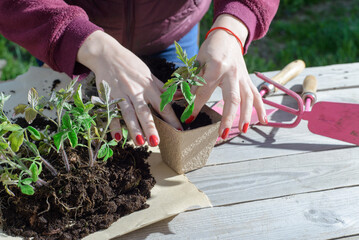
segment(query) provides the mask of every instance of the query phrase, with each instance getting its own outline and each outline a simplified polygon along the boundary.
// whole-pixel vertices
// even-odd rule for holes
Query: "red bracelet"
[[[244,50],[243,45],[241,41],[237,35],[236,35],[230,30],[224,27],[217,27],[210,29],[207,33],[205,37],[206,40],[208,36],[212,31],[217,30],[219,29],[224,30],[228,33],[234,36],[240,44],[242,52],[242,56],[244,54]]]

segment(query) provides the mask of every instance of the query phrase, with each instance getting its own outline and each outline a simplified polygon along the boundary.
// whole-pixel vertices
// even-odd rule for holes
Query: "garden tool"
[[[284,85],[301,73],[305,69],[305,65],[304,61],[300,60],[295,60],[287,65],[277,74],[271,79],[281,85]],[[241,133],[238,128],[240,115],[240,108],[239,106],[233,123],[230,131],[226,139],[218,138],[216,144],[223,143],[221,142],[227,141],[235,137]],[[276,92],[278,90],[272,85],[265,82],[260,84],[258,88],[260,93],[262,97],[266,97]],[[222,99],[211,108],[222,115],[223,111],[224,102]],[[259,122],[256,110],[253,106],[250,125],[256,124]],[[266,115],[269,116],[274,113],[278,109],[266,109]]]
[[[295,99],[298,105],[298,109],[293,108],[272,102],[266,99],[262,99],[264,103],[297,116],[296,119],[291,123],[286,123],[270,122],[264,126],[279,127],[292,128],[297,126],[300,122],[303,119],[308,121],[308,128],[312,133],[343,141],[359,145],[359,104],[348,103],[330,102],[324,101],[315,103],[310,111],[308,109],[311,103],[316,101],[315,93],[316,87],[316,83],[313,82],[314,77],[307,77],[305,84],[303,97],[308,104],[305,111],[303,108],[304,106],[303,99],[298,94],[288,89],[260,73],[255,73],[257,77],[273,85]],[[259,122],[258,125],[262,125]]]
[[[317,79],[312,75],[308,75],[303,82],[303,85],[302,98],[305,106],[304,111],[308,112],[316,101],[317,101],[316,91],[317,89]]]

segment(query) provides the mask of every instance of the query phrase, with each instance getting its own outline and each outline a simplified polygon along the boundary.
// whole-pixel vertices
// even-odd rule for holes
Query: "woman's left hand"
[[[211,32],[200,48],[197,59],[204,66],[200,74],[208,83],[195,89],[196,99],[193,114],[188,120],[189,122],[196,117],[203,106],[208,100],[218,85],[221,88],[224,102],[223,116],[219,130],[219,135],[224,139],[228,136],[229,130],[232,126],[239,105],[241,110],[239,124],[239,130],[244,134],[247,130],[250,122],[253,105],[258,113],[259,122],[266,124],[266,114],[262,98],[257,89],[252,82],[249,76],[243,56],[241,45],[234,36],[228,33],[224,30],[216,30]],[[248,32],[247,29],[241,21],[230,15],[223,14],[218,17],[212,28],[220,26],[228,28],[238,36],[244,45]]]

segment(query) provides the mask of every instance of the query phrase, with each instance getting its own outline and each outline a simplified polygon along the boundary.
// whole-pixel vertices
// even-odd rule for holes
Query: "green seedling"
[[[11,123],[4,113],[3,109],[4,103],[8,100],[10,96],[6,96],[1,92],[0,97],[0,180],[9,194],[14,195],[8,186],[15,185],[19,187],[22,193],[30,195],[34,194],[34,189],[33,184],[41,185],[46,184],[39,176],[42,171],[42,166],[46,167],[54,176],[58,175],[58,171],[43,157],[53,151],[57,152],[62,157],[67,172],[70,172],[70,166],[65,148],[67,146],[73,148],[84,147],[88,149],[89,159],[89,166],[92,167],[98,158],[104,161],[113,156],[112,147],[116,146],[118,142],[114,140],[107,140],[107,135],[110,131],[109,126],[111,122],[114,118],[122,118],[117,104],[124,99],[111,100],[110,95],[111,89],[107,82],[103,81],[100,85],[99,93],[99,97],[93,96],[90,102],[84,102],[82,97],[81,84],[75,89],[76,78],[64,89],[52,93],[50,98],[40,97],[34,88],[30,89],[28,93],[28,104],[21,104],[15,107],[15,115],[22,113],[29,124],[33,122],[37,115],[41,115],[51,121],[56,126],[57,131],[50,133],[48,125],[44,130],[40,131],[31,126],[23,128],[16,124]],[[45,109],[49,109],[56,112],[56,119],[51,118],[45,114]],[[122,129],[122,134],[124,138],[124,145],[128,134],[127,130]]]
[[[200,76],[198,76],[203,66],[200,66],[199,62],[196,59],[197,55],[196,55],[189,59],[186,53],[177,42],[175,42],[177,58],[185,65],[176,69],[172,75],[172,78],[167,81],[163,87],[167,90],[161,94],[160,111],[163,111],[166,105],[172,102],[174,96],[179,86],[187,103],[186,107],[180,118],[181,122],[183,122],[190,117],[193,111],[194,107],[195,95],[191,93],[191,86],[202,86],[207,82]]]

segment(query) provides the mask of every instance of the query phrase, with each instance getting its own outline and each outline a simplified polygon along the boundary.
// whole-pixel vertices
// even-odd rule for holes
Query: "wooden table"
[[[215,147],[211,154],[206,166],[201,169],[186,174],[190,181],[207,194],[214,208],[193,209],[166,220],[149,226],[123,236],[119,239],[269,239],[359,239],[359,148],[355,145],[312,134],[307,128],[307,121],[302,121],[296,128],[290,129],[254,126],[246,133],[225,144]],[[306,75],[311,74],[318,78],[318,101],[329,101],[359,103],[359,63],[307,68],[286,86],[292,90],[301,91],[301,85]],[[269,98],[274,101],[291,106],[295,103],[289,96],[278,95]],[[291,121],[293,116],[278,112],[271,116],[271,121]],[[221,99],[221,92],[216,90],[209,102],[210,105]],[[251,76],[257,86],[261,81],[251,74]],[[266,72],[269,78],[277,72]]]

